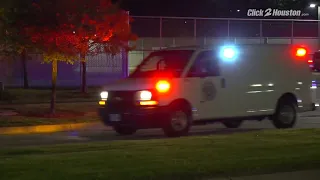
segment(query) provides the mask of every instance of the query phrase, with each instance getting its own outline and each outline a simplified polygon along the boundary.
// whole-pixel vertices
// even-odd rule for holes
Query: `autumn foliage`
[[[55,95],[58,66],[58,61],[72,64],[74,61],[81,60],[83,66],[85,66],[85,57],[89,55],[93,55],[101,53],[108,53],[115,54],[123,50],[129,50],[133,48],[129,46],[129,41],[134,41],[138,38],[131,32],[130,25],[131,18],[127,12],[120,9],[117,4],[113,4],[111,0],[51,0],[2,0],[0,4],[5,6],[1,12],[1,17],[6,20],[4,24],[8,30],[6,37],[11,37],[9,44],[14,45],[23,49],[29,48],[37,51],[43,53],[44,61],[52,64],[52,94],[51,109],[54,113]],[[85,81],[85,68],[81,68],[84,70],[83,77],[83,81]]]
[[[130,27],[129,23],[131,20],[127,12],[118,9],[116,5],[112,4],[110,0],[95,0],[85,3],[89,1],[81,0],[67,0],[56,2],[55,4],[45,1],[41,1],[38,3],[33,3],[34,11],[42,15],[37,20],[34,25],[25,27],[24,30],[25,35],[30,38],[31,42],[35,44],[37,48],[41,49],[47,55],[49,61],[56,60],[62,60],[70,63],[80,55],[86,56],[101,53],[112,53],[114,54],[120,51],[121,49],[130,50],[128,42],[136,39],[135,35],[131,33]],[[38,25],[40,24],[49,24],[45,26]],[[56,9],[51,7],[60,7]],[[47,21],[51,21],[53,23],[48,23]]]

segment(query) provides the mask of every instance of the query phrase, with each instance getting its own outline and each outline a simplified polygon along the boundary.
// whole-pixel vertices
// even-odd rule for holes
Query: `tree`
[[[85,1],[77,1],[78,9],[82,9],[86,11],[78,12],[72,12],[72,16],[76,19],[81,18],[81,23],[74,27],[74,32],[75,36],[72,43],[74,44],[75,50],[80,56],[81,63],[82,67],[82,84],[81,91],[85,94],[87,85],[86,80],[86,56],[91,55],[95,55],[101,53],[108,53],[115,54],[119,52],[123,49],[128,51],[133,48],[129,46],[128,42],[136,40],[136,36],[131,33],[130,25],[129,24],[132,19],[131,19],[126,11],[120,10],[118,4],[112,4],[110,0],[100,0],[98,1],[90,2],[90,4],[85,3]],[[70,6],[73,7],[74,5]]]
[[[26,20],[30,17],[28,14],[31,10],[30,8],[31,0],[26,0],[22,1],[16,0],[2,0],[0,3],[1,9],[1,14],[0,19],[1,23],[0,50],[0,54],[7,57],[11,59],[15,56],[20,56],[21,61],[22,65],[24,84],[24,88],[29,88],[28,74],[27,69],[27,49],[34,50],[33,44],[29,40],[30,38],[22,35],[22,28],[30,21]]]
[[[68,47],[72,46],[71,41],[72,43],[72,33],[68,33],[68,29],[64,29],[64,25],[58,25],[55,29],[51,29],[47,27],[34,26],[25,28],[25,33],[32,38],[31,40],[38,48],[43,54],[43,62],[51,64],[52,68],[52,89],[50,106],[50,110],[51,114],[55,114],[56,107],[55,109],[57,82],[58,66],[58,62],[63,62],[69,64],[73,64],[78,58]]]
[[[11,43],[31,44],[31,46],[44,54],[44,62],[52,64],[52,86],[51,109],[51,113],[55,112],[56,87],[58,62],[72,63],[80,58],[84,65],[86,55],[102,53],[110,53],[114,54],[120,51],[121,49],[130,50],[128,42],[137,38],[131,32],[129,22],[130,18],[127,13],[119,9],[117,5],[112,4],[110,0],[92,0],[88,2],[85,0],[76,0],[54,1],[38,0],[37,3],[32,3],[32,6],[28,6],[27,11],[21,11],[23,15],[19,15],[19,18],[12,18],[15,22],[9,23],[10,33],[15,35],[11,37],[18,37]],[[14,5],[7,13],[7,17],[12,17],[16,9]],[[86,84],[84,80],[82,90],[85,91]],[[83,73],[84,77],[85,80],[85,73]]]
[[[58,9],[52,10],[57,24],[63,25],[57,29],[64,29],[65,33],[68,37],[64,43],[59,45],[60,51],[73,55],[79,55],[82,67],[82,84],[81,91],[86,93],[86,56],[91,55],[95,55],[101,53],[108,53],[115,54],[124,49],[128,51],[134,47],[130,47],[128,42],[136,40],[136,36],[131,31],[129,23],[131,19],[127,12],[120,10],[118,4],[112,4],[111,0],[93,0],[89,3],[85,0],[68,0],[66,1],[57,1],[53,3],[52,2],[42,1],[37,4],[39,10],[50,9],[53,7],[59,7]]]

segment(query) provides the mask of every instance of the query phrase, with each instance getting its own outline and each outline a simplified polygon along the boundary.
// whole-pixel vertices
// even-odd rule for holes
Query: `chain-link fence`
[[[88,56],[86,65],[87,71],[87,82],[88,86],[100,86],[113,81],[127,76],[128,72],[127,56],[127,52],[124,51],[114,56],[110,55],[104,53],[93,56]],[[27,62],[26,66],[29,85],[32,87],[51,87],[51,64],[43,64],[43,58],[42,54],[31,54],[31,53],[27,55]],[[14,57],[0,57],[0,80],[5,86],[16,87],[22,87],[24,74],[23,73],[23,64],[20,56]],[[81,83],[81,69],[80,62],[76,61],[73,65],[62,62],[58,62],[58,76],[57,85],[60,87],[80,87]]]
[[[318,29],[319,24],[317,20],[291,19],[241,19],[203,18],[181,17],[159,17],[137,16],[133,16],[133,22],[131,23],[132,31],[140,37],[136,43],[135,41],[136,50],[129,53],[129,68],[132,72],[140,62],[144,58],[151,52],[163,47],[190,46],[198,45],[203,46],[225,43],[248,44],[260,44],[264,43],[273,44],[303,44],[308,46],[311,51],[316,51],[319,46]]]
[[[316,47],[318,34],[318,21],[314,20],[296,20],[264,19],[230,19],[208,18],[161,17],[145,17],[133,16],[134,22],[131,24],[133,32],[139,36],[139,40],[136,42],[137,50],[130,53],[129,70],[132,71],[149,53],[162,47],[166,47],[186,45],[206,45],[223,41],[230,38],[237,43],[262,43],[267,40],[270,43],[293,43],[293,41],[299,43],[303,42],[308,44],[312,47]],[[126,76],[128,69],[128,54],[124,52],[114,57],[106,55],[98,55],[94,57],[89,57],[87,65],[88,79],[88,83],[95,85],[103,84],[107,81]],[[8,84],[22,85],[23,77],[21,69],[21,61],[19,56],[7,62],[0,60],[0,81],[4,81]],[[30,79],[31,84],[39,85],[43,84],[50,85],[50,66],[48,65],[42,65],[33,59],[42,58],[37,55],[29,55],[28,68],[29,73],[35,73]],[[78,85],[81,83],[80,65],[77,63],[72,66],[59,64],[59,77],[61,86]],[[45,76],[41,75],[41,72],[49,74]]]
[[[140,39],[136,44],[138,50],[150,50],[154,47],[168,47],[178,45],[202,45],[211,44],[211,41],[230,39],[237,41],[234,39],[250,39],[259,43],[263,43],[267,39],[279,39],[282,41],[288,40],[288,42],[293,43],[294,39],[312,39],[316,40],[318,36],[320,24],[317,20],[289,19],[238,19],[204,18],[172,17],[161,17],[133,16],[134,20],[131,25],[133,32],[137,34]]]
[[[205,18],[169,17],[159,17],[137,16],[133,16],[134,21],[131,25],[134,32],[141,38],[148,37],[164,37],[162,38],[171,37],[288,37],[318,37],[318,20],[289,19],[239,19]]]

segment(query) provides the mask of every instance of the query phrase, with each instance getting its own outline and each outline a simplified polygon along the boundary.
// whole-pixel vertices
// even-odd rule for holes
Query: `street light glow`
[[[308,6],[311,8],[315,8],[316,6],[316,4],[312,3]]]

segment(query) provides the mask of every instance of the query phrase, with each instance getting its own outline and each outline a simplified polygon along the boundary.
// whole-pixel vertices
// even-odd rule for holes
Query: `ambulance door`
[[[218,118],[225,117],[227,113],[226,108],[227,102],[228,102],[226,98],[227,96],[224,91],[225,85],[225,80],[221,73],[219,61],[216,55],[213,51],[203,51],[199,53],[199,54],[192,65],[187,74],[186,81],[192,81],[193,89],[196,89],[194,96],[197,97],[197,104],[199,104],[198,110],[198,114],[200,119],[213,119]],[[185,90],[188,91],[188,89]]]

